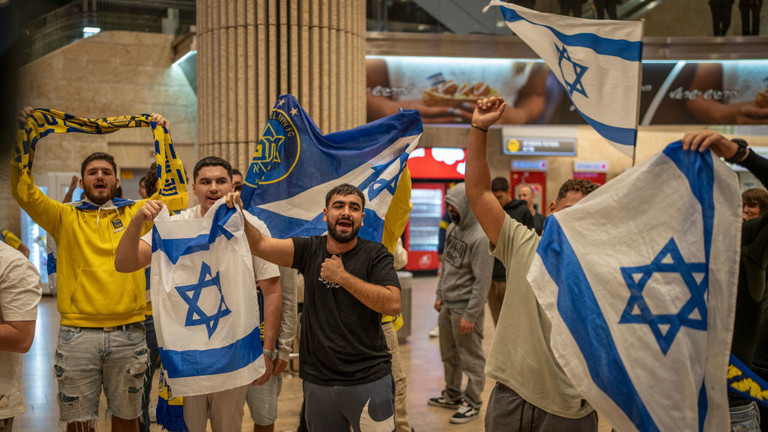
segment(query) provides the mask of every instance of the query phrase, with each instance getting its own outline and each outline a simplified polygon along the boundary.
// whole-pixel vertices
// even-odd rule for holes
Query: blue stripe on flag
[[[159,250],[165,253],[173,264],[177,264],[178,261],[182,256],[191,254],[209,249],[219,236],[224,235],[229,241],[234,235],[226,229],[225,225],[236,212],[234,208],[229,209],[226,205],[222,205],[217,209],[212,222],[211,232],[208,234],[202,234],[193,238],[162,238],[156,227],[153,227],[152,242],[152,254]]]
[[[564,44],[570,46],[587,48],[593,50],[600,55],[617,57],[627,61],[640,62],[642,53],[642,42],[607,38],[602,37],[592,33],[582,33],[571,35],[565,34],[550,26],[535,22],[521,16],[516,10],[505,7],[500,7],[503,17],[508,22],[525,21],[531,24],[546,28],[552,32],[554,36]]]
[[[601,135],[607,139],[615,143],[632,147],[635,145],[637,133],[637,129],[633,128],[625,128],[609,125],[598,121],[586,115],[580,110],[576,104],[574,105],[583,118]]]
[[[162,365],[170,378],[185,378],[189,377],[213,375],[231,372],[244,368],[258,359],[262,354],[262,344],[260,338],[260,328],[257,326],[246,336],[227,346],[203,350],[180,351],[160,349]]]
[[[640,430],[648,432],[659,430],[637,391],[628,373],[615,344],[609,327],[578,259],[556,217],[550,217],[537,251],[552,279],[558,286],[557,308],[564,322],[569,329],[584,358],[592,380],[606,395],[610,397],[635,425]]]
[[[664,155],[674,162],[687,179],[692,192],[702,207],[705,253],[707,266],[705,276],[708,280],[713,227],[715,211],[714,196],[714,171],[713,162],[710,150],[702,153],[683,150],[681,140],[668,145],[663,151]]]

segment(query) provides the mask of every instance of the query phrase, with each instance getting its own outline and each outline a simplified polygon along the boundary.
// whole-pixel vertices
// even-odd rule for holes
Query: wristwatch
[[[744,140],[739,138],[735,138],[730,140],[738,146],[738,147],[734,155],[726,160],[726,162],[733,163],[737,163],[742,162],[746,154],[748,146],[747,142]]]
[[[277,358],[278,354],[277,350],[275,349],[269,350],[271,349],[263,349],[263,351],[264,355],[274,361]]]

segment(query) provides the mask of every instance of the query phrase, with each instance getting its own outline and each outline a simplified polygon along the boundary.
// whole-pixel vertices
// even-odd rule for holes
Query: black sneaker
[[[452,401],[443,396],[428,399],[428,405],[430,406],[446,408],[451,409],[455,409],[459,407],[460,403],[459,401]]]
[[[462,401],[456,412],[450,417],[450,422],[456,424],[463,424],[471,421],[477,418],[479,414],[479,409],[471,407],[466,401]]]

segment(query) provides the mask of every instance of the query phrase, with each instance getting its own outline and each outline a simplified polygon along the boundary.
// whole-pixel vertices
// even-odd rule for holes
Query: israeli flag
[[[165,207],[155,221],[152,234],[151,295],[156,329],[162,363],[175,396],[187,396],[217,392],[249,384],[265,372],[259,324],[259,307],[250,252],[245,234],[242,213],[228,208],[221,199],[200,219],[171,219]]]
[[[399,181],[409,155],[417,145],[422,132],[421,118],[416,110],[407,110],[353,129],[323,135],[292,95],[281,95],[272,110],[246,176],[242,199],[246,209],[265,223],[274,238],[321,235],[327,230],[322,211],[325,206],[325,194],[337,184],[347,183],[358,187],[366,197],[365,216],[359,235],[369,240],[381,242],[385,217],[398,187]]]
[[[509,3],[493,0],[484,10],[492,6],[499,6],[507,25],[544,60],[564,87],[574,105],[584,119],[601,135],[624,154],[632,157],[636,140],[640,98],[643,24],[639,21],[591,20],[538,12]]]
[[[735,308],[740,249],[740,194],[736,174],[708,152],[683,151],[679,141],[600,188],[574,206],[549,217],[528,277],[540,304],[552,323],[551,345],[556,358],[577,389],[602,416],[619,431],[729,431],[729,418],[726,381]]]

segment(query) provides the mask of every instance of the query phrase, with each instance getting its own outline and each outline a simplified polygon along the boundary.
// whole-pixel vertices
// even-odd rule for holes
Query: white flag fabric
[[[543,59],[563,86],[582,117],[601,135],[623,153],[632,158],[636,139],[639,114],[643,25],[641,21],[592,20],[539,12],[509,3],[493,0],[484,10],[492,6],[499,6],[507,26]]]
[[[528,277],[540,304],[552,323],[551,345],[558,362],[583,396],[618,431],[726,431],[730,429],[726,382],[735,309],[740,247],[741,208],[737,175],[708,152],[683,151],[680,141],[596,190],[577,204],[549,217]]]
[[[172,220],[165,207],[155,221],[152,235],[151,294],[155,324],[162,363],[175,396],[187,396],[217,392],[248,384],[262,375],[265,370],[259,324],[259,308],[251,255],[245,235],[242,213],[229,208],[220,200],[200,219]]]

